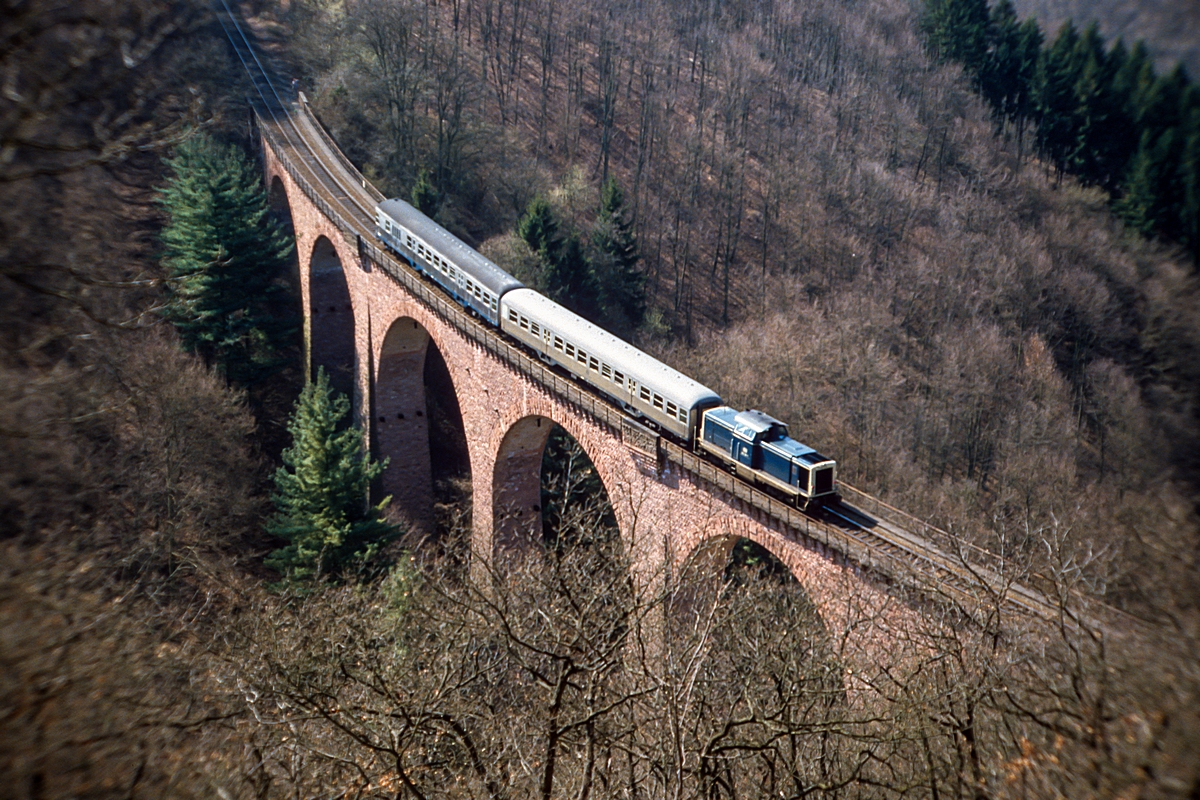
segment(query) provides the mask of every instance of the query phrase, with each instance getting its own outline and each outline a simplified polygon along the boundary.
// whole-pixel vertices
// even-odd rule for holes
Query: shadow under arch
[[[768,543],[732,534],[709,537],[699,544],[685,560],[671,587],[667,617],[668,639],[686,638],[702,630],[710,630],[715,647],[722,647],[734,658],[747,651],[773,652],[774,657],[813,661],[809,673],[818,691],[829,693],[831,700],[840,700],[844,691],[843,674],[827,624],[800,579],[785,563],[786,555],[773,552]]]
[[[294,220],[283,182],[277,174],[271,177],[268,200],[271,213],[288,237],[290,242],[296,243]],[[297,248],[293,247],[286,274],[284,276],[294,308],[302,309],[301,296],[300,261]]]
[[[333,388],[347,395],[354,403],[355,375],[355,328],[353,310],[343,264],[332,242],[326,236],[320,236],[314,244],[309,263],[309,306],[311,323],[310,340],[310,370],[314,377],[319,367],[324,367]]]
[[[611,544],[620,540],[610,501],[610,491],[583,446],[570,432],[547,417],[532,414],[515,422],[505,433],[494,461],[492,488],[493,539],[491,556],[524,551],[537,542],[553,548],[584,544]]]
[[[378,460],[390,460],[379,481],[378,495],[392,495],[391,517],[409,523],[420,536],[433,535],[438,527],[434,507],[462,501],[470,496],[470,460],[457,391],[437,343],[417,320],[407,316],[395,319],[386,332],[379,355],[371,401],[371,430],[372,452]]]

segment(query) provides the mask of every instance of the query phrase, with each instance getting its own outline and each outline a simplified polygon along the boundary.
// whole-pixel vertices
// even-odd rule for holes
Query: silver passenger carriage
[[[499,325],[499,299],[506,292],[523,284],[405,201],[391,198],[380,203],[376,209],[376,235],[390,249],[403,257],[418,270],[428,275],[458,301],[495,325]]]
[[[790,437],[785,423],[757,410],[737,411],[730,407],[725,406],[704,412],[701,431],[697,439],[697,446],[716,455],[729,464],[737,474],[775,488],[803,506],[815,500],[831,500],[836,498],[836,462]]]
[[[529,289],[517,289],[504,294],[501,299],[501,329],[536,351],[543,360],[559,365],[612,398],[628,411],[656,424],[662,429],[690,443],[703,409],[720,405],[720,398],[711,390],[545,297]]]

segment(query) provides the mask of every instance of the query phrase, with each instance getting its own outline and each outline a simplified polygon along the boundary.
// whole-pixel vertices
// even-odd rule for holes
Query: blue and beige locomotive
[[[402,199],[390,199],[376,206],[376,234],[383,244],[437,284],[465,308],[525,346],[544,362],[560,367],[622,407],[628,413],[687,444],[692,450],[710,454],[736,475],[779,492],[800,507],[836,499],[836,463],[788,436],[787,425],[759,411],[739,411],[723,405],[717,393],[529,288]]]
[[[696,448],[721,458],[731,471],[747,480],[772,487],[803,508],[814,501],[823,502],[836,498],[836,462],[790,437],[786,424],[758,410],[739,411],[726,405],[705,411],[701,428],[696,439]]]

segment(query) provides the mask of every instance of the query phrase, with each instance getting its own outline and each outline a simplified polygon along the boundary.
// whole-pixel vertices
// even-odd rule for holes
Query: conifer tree
[[[283,465],[275,472],[276,493],[273,498],[277,511],[265,528],[268,532],[290,542],[267,557],[266,564],[282,573],[287,584],[339,575],[350,567],[368,565],[380,548],[398,535],[398,530],[380,517],[391,498],[369,507],[366,501],[369,484],[381,474],[387,463],[374,463],[363,449],[363,433],[353,426],[339,427],[349,410],[349,399],[331,389],[323,368],[318,369],[317,378],[302,390],[288,428],[294,442],[282,455]]]
[[[994,118],[1000,125],[1006,120],[1015,121],[1017,97],[1020,91],[1020,78],[1021,32],[1015,9],[1009,0],[1000,0],[992,10],[990,19],[988,56],[980,84],[981,91],[992,109]]]
[[[1079,62],[1078,33],[1071,22],[1066,22],[1053,44],[1043,52],[1039,64],[1036,86],[1038,132],[1037,139],[1039,150],[1054,166],[1060,175],[1066,170],[1075,147],[1078,126],[1076,118],[1077,104],[1076,87],[1082,72],[1082,66]]]
[[[199,134],[182,143],[168,164],[172,173],[159,199],[170,220],[161,234],[169,289],[164,316],[178,328],[184,346],[220,368],[231,381],[247,386],[282,365],[281,354],[297,327],[289,316],[279,312],[284,289],[277,281],[285,273],[293,245],[269,213],[269,207],[256,171],[237,148],[221,144],[206,134]]]
[[[419,175],[417,181],[412,190],[411,198],[413,206],[427,216],[434,217],[440,205],[440,197],[438,192],[431,182],[428,170],[422,170]]]
[[[538,256],[543,271],[538,284],[550,298],[593,322],[600,323],[599,289],[589,261],[576,234],[572,232],[565,235],[561,232],[561,226],[553,209],[545,198],[537,197],[530,203],[524,216],[518,221],[517,233]]]
[[[602,188],[600,210],[593,234],[593,242],[596,252],[593,262],[605,327],[620,335],[628,336],[641,325],[645,312],[645,276],[636,269],[640,256],[635,232],[626,212],[624,195],[615,178],[610,176]]]
[[[990,17],[987,0],[928,0],[923,24],[930,49],[943,61],[961,63],[975,85],[979,86],[985,70],[988,56]]]
[[[1125,118],[1122,102],[1115,92],[1115,71],[1117,66],[1106,53],[1096,23],[1091,23],[1077,44],[1076,62],[1083,65],[1075,87],[1077,105],[1075,113],[1076,131],[1075,146],[1069,157],[1070,169],[1088,184],[1098,184],[1110,190],[1115,188],[1123,174],[1130,147],[1128,141],[1132,134],[1132,121]],[[1114,49],[1114,56],[1119,59],[1122,51]]]

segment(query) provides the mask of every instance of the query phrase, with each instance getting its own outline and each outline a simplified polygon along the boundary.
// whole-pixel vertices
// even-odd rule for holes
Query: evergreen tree
[[[941,61],[959,63],[976,86],[980,85],[988,60],[990,16],[986,0],[928,0],[923,24],[929,48]]]
[[[557,259],[560,244],[558,222],[553,210],[545,198],[538,196],[531,201],[525,213],[518,222],[517,229],[518,234],[527,244],[545,262],[551,262]]]
[[[980,83],[981,91],[993,111],[993,116],[999,124],[1006,120],[1015,121],[1017,98],[1021,90],[1020,83],[1021,30],[1014,7],[1009,0],[999,0],[991,13],[989,29],[990,38],[986,65]]]
[[[411,196],[412,205],[418,210],[431,218],[435,216],[440,205],[440,195],[430,180],[429,170],[422,170],[413,188]]]
[[[1037,118],[1038,126],[1037,142],[1040,152],[1053,164],[1060,176],[1065,171],[1075,148],[1078,126],[1076,117],[1077,105],[1076,87],[1079,82],[1083,66],[1079,61],[1078,34],[1071,22],[1065,23],[1052,46],[1043,51],[1039,64],[1036,85]]]
[[[290,542],[266,558],[266,564],[282,573],[289,584],[321,579],[370,562],[380,547],[398,536],[398,529],[380,518],[391,497],[370,508],[366,502],[369,484],[381,474],[387,463],[373,463],[363,449],[363,432],[352,426],[338,429],[349,410],[349,399],[331,389],[323,367],[301,393],[288,427],[294,443],[282,454],[283,466],[275,472],[276,493],[273,497],[277,512],[266,526],[267,531]]]
[[[1016,91],[1013,97],[1011,114],[1017,127],[1019,149],[1023,143],[1025,127],[1028,121],[1036,117],[1036,82],[1043,41],[1043,35],[1035,19],[1029,18],[1019,27],[1017,62],[1017,78]]]
[[[1092,23],[1077,44],[1076,63],[1084,64],[1075,87],[1077,105],[1075,113],[1076,129],[1075,147],[1069,158],[1070,169],[1088,184],[1099,184],[1112,191],[1123,175],[1129,148],[1128,141],[1132,134],[1132,120],[1125,118],[1123,104],[1114,89],[1115,69],[1104,49],[1097,25]],[[1120,51],[1115,51],[1116,56],[1120,58]]]
[[[293,245],[272,216],[256,170],[236,147],[220,144],[206,134],[198,134],[180,145],[168,164],[172,173],[159,199],[170,219],[161,235],[170,291],[163,315],[177,327],[185,347],[221,368],[230,380],[246,386],[283,364],[282,353],[297,328],[291,316],[281,312],[284,289],[277,281],[286,271]]]
[[[1157,137],[1148,129],[1142,133],[1139,149],[1131,162],[1123,196],[1115,208],[1129,226],[1148,237],[1156,235],[1171,237],[1179,235],[1173,223],[1179,218],[1176,213],[1184,189],[1179,184],[1179,166],[1183,155],[1183,142],[1178,129],[1170,128]]]
[[[604,325],[599,297],[600,291],[591,262],[584,250],[577,234],[571,232],[562,244],[557,258],[545,265],[546,283],[546,293],[553,299],[593,323]]]
[[[545,198],[537,197],[530,204],[524,216],[518,222],[517,233],[539,257],[542,273],[539,285],[547,296],[591,321],[599,323],[599,289],[589,260],[584,252],[577,235],[573,233],[563,235],[556,215]]]
[[[600,210],[593,235],[593,242],[596,252],[593,262],[596,279],[599,286],[603,323],[611,331],[627,337],[640,326],[645,314],[645,276],[636,269],[640,256],[635,232],[626,212],[624,195],[615,178],[610,176],[602,188]]]
[[[1182,194],[1178,225],[1183,241],[1187,246],[1195,264],[1200,265],[1200,89],[1190,86],[1186,105],[1186,122],[1184,128],[1183,154],[1179,178]]]

